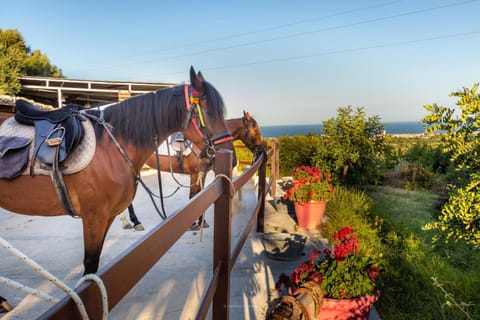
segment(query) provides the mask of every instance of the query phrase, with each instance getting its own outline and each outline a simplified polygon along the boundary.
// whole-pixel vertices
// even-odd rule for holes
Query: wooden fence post
[[[232,166],[233,152],[229,150],[221,149],[216,154],[216,158],[214,164],[214,171],[216,176],[221,175],[227,177],[218,179],[223,179],[223,193],[216,201],[214,207],[214,232],[213,265],[213,272],[218,266],[220,270],[217,289],[213,298],[213,304],[212,309],[213,315],[213,319],[218,319],[229,320],[230,290],[230,265],[232,225],[232,199],[233,195],[232,172]]]
[[[276,182],[279,178],[280,174],[279,173],[279,143],[277,138],[275,138],[271,140],[271,148],[272,148],[270,165],[272,181],[273,181],[272,185],[270,188],[270,196],[275,197],[277,191],[277,187]]]
[[[260,204],[260,206],[257,218],[257,232],[264,233],[264,212],[265,208],[266,180],[266,172],[268,157],[266,153],[265,156],[260,166],[258,173],[258,194],[257,198]]]

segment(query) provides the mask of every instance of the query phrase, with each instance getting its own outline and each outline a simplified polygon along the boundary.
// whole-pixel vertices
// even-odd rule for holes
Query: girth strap
[[[58,165],[58,160],[60,147],[60,143],[55,146],[55,153],[54,160],[52,164],[51,177],[55,190],[58,196],[63,207],[68,214],[73,217],[79,217],[74,209],[67,189],[63,179],[63,175]]]

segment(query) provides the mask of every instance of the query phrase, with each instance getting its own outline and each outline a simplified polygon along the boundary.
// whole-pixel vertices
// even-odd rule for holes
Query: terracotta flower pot
[[[320,309],[320,316],[316,319],[325,320],[349,320],[353,319],[358,320],[369,320],[370,311],[374,303],[379,299],[380,293],[378,290],[374,295],[350,299],[335,299],[325,298],[322,305]]]
[[[296,202],[294,203],[295,209],[295,213],[297,218],[297,222],[300,227],[307,229],[314,229],[321,224],[326,207],[327,201],[310,201],[303,204]]]

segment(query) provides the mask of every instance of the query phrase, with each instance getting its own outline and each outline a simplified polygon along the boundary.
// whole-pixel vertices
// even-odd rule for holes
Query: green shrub
[[[319,155],[324,153],[321,135],[312,134],[307,135],[300,135],[279,137],[280,176],[291,176],[293,172],[293,168],[303,165],[312,166],[317,166],[326,172],[331,172],[328,167],[324,164],[317,165],[313,159]]]
[[[365,255],[377,258],[381,258],[383,249],[382,248],[381,241],[378,235],[378,230],[377,223],[371,213],[372,199],[361,190],[344,187],[337,187],[335,196],[328,202],[325,215],[327,219],[326,223],[322,224],[321,233],[331,244],[334,239],[334,233],[346,226],[352,227],[355,231],[356,235],[360,241],[360,247],[359,249],[363,251]]]

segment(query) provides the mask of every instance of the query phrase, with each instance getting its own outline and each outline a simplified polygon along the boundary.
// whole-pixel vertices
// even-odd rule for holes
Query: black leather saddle
[[[16,110],[15,119],[20,123],[27,125],[35,125],[35,150],[34,154],[37,159],[46,164],[50,165],[57,161],[61,164],[82,140],[84,136],[84,129],[81,121],[85,119],[81,114],[82,107],[75,104],[70,104],[60,109],[49,111],[39,109],[27,101],[20,99],[16,101]],[[59,145],[59,151],[56,150]],[[57,153],[58,159],[55,158]]]
[[[81,142],[84,136],[84,128],[81,122],[86,119],[81,113],[82,107],[75,104],[70,104],[60,109],[49,111],[41,110],[24,100],[16,100],[16,110],[15,119],[20,123],[27,125],[32,125],[35,127],[34,146],[34,156],[31,162],[31,172],[36,159],[51,167],[51,178],[58,196],[66,212],[73,217],[79,216],[76,213],[71,201],[64,181],[60,166],[65,160]]]

